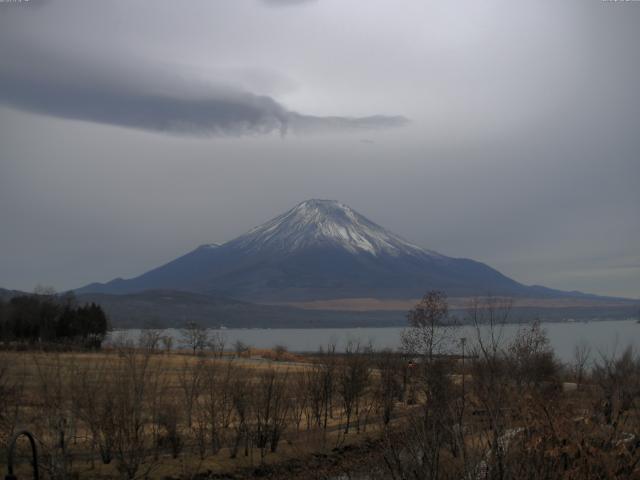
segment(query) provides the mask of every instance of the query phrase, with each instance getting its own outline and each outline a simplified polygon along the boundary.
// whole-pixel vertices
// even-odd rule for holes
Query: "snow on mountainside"
[[[345,298],[417,298],[426,291],[436,289],[445,291],[452,296],[495,295],[541,297],[567,297],[573,294],[537,287],[527,287],[484,264],[470,259],[448,257],[412,244],[371,221],[339,201],[314,199],[303,202],[281,215],[222,245],[206,244],[170,262],[131,279],[116,279],[104,284],[90,284],[77,292],[116,294],[142,292],[146,290],[170,289],[207,294],[217,293],[250,301],[302,301]]]
[[[261,225],[232,241],[227,245],[250,251],[265,250],[291,252],[302,250],[311,247],[323,247],[327,246],[340,247],[353,253],[366,252],[375,256],[383,254],[392,256],[407,255],[419,256],[426,255],[441,256],[409,243],[359,214],[346,205],[337,201],[312,199],[301,203],[287,212]]]

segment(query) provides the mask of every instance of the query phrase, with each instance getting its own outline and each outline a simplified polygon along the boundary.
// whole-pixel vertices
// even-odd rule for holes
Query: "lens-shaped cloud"
[[[20,110],[69,119],[74,119],[181,135],[237,135],[297,132],[302,133],[317,131],[342,131],[397,127],[408,123],[402,116],[374,115],[361,118],[338,116],[323,117],[290,111],[270,96],[256,94],[238,86],[214,79],[190,78],[190,72],[155,65],[111,63],[104,59],[98,65],[62,57],[56,58],[24,49],[25,56],[7,63],[0,73],[0,103]]]

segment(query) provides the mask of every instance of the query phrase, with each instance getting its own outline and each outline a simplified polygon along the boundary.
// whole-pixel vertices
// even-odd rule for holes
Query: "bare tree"
[[[409,324],[409,328],[403,332],[402,340],[405,350],[413,354],[418,354],[423,356],[429,361],[433,360],[434,355],[441,353],[447,348],[451,339],[451,323],[449,317],[447,298],[443,292],[435,291],[429,291],[413,309],[409,311],[407,316]]]
[[[385,426],[389,424],[397,401],[402,397],[402,372],[404,368],[404,363],[402,357],[395,353],[389,350],[384,350],[377,355],[375,365],[378,371],[378,376],[374,392],[378,406],[382,411],[382,419]]]
[[[309,392],[309,387],[308,382],[310,377],[304,372],[293,373],[292,376],[291,387],[293,391],[290,397],[290,407],[294,423],[296,427],[296,432],[300,431],[302,420],[306,413],[308,415],[308,410],[310,399],[308,394]]]
[[[209,339],[208,332],[205,327],[194,321],[190,321],[185,323],[185,324],[181,330],[182,342],[184,346],[192,350],[193,354],[203,351],[207,345]]]
[[[260,373],[254,388],[255,389],[252,413],[255,442],[260,451],[261,460],[263,461],[268,447],[272,453],[276,453],[281,436],[287,425],[287,419],[289,404],[286,397],[288,373],[278,373],[274,370],[270,369]]]
[[[343,358],[339,365],[337,386],[341,397],[346,418],[344,433],[348,435],[352,418],[355,415],[357,428],[359,431],[360,426],[359,417],[361,400],[365,392],[369,382],[370,376],[370,363],[369,359],[358,342],[348,342]]]
[[[233,418],[234,407],[233,398],[233,384],[234,380],[238,374],[238,370],[231,359],[225,365],[218,385],[220,394],[218,402],[217,413],[219,420],[219,441],[218,445],[224,444]]]
[[[323,417],[322,426],[326,433],[328,423],[328,419],[333,416],[333,396],[335,388],[337,364],[336,345],[331,342],[327,347],[326,351],[321,349],[319,353],[321,367],[317,379],[320,383],[320,387],[321,409]]]
[[[595,365],[593,371],[593,377],[601,389],[603,397],[601,408],[606,423],[616,429],[623,425],[628,419],[628,415],[634,406],[640,407],[636,402],[640,396],[640,357],[635,354],[632,347],[627,347],[620,356],[602,354],[600,359]]]
[[[219,331],[215,331],[210,335],[208,345],[210,349],[213,353],[215,357],[223,358],[225,347],[227,341],[226,337],[223,333]]]
[[[245,375],[236,375],[232,380],[230,385],[231,399],[234,408],[235,420],[234,424],[235,432],[235,438],[232,446],[230,450],[230,458],[236,458],[240,446],[244,442],[244,450],[245,456],[249,455],[250,440],[249,421],[252,405],[251,388]]]
[[[539,321],[535,321],[529,325],[520,328],[515,337],[508,346],[507,355],[510,366],[509,372],[514,380],[515,384],[519,387],[524,386],[538,385],[543,381],[548,381],[553,379],[559,371],[559,366],[554,357],[546,332],[541,327]]]
[[[276,345],[273,347],[273,351],[275,358],[275,360],[278,361],[284,360],[286,355],[288,352],[288,348],[284,345]]]
[[[91,453],[98,452],[103,463],[108,464],[112,461],[115,432],[112,397],[113,365],[104,360],[90,364],[82,363],[74,364],[71,379],[71,396],[75,413],[88,429],[91,435],[90,446]],[[93,467],[93,455],[91,461]]]
[[[457,393],[451,381],[451,362],[445,359],[435,358],[432,362],[421,364],[419,383],[422,388],[422,394],[419,398],[419,408],[409,410],[398,428],[383,430],[383,454],[386,467],[392,478],[409,479],[470,478],[459,475],[457,463],[448,458],[445,467],[443,458],[445,449],[452,441],[451,435],[455,421],[452,405]]]
[[[205,361],[201,359],[194,363],[190,362],[188,359],[184,359],[183,363],[178,373],[178,381],[183,400],[182,404],[184,408],[186,417],[186,424],[189,429],[192,425],[193,412],[197,399],[201,392],[203,381]]]
[[[145,349],[152,353],[156,353],[159,348],[161,342],[162,334],[162,330],[157,329],[153,328],[142,329],[138,341],[138,345],[141,349]]]
[[[583,381],[591,356],[591,347],[584,341],[583,341],[576,345],[574,349],[572,370],[573,369],[575,380],[579,388]]]
[[[251,347],[240,340],[238,340],[234,343],[233,348],[237,357],[245,357],[249,355],[251,348]]]
[[[142,354],[132,350],[122,352],[118,366],[119,378],[112,390],[114,423],[115,427],[114,452],[118,470],[125,479],[133,480],[140,475],[145,476],[154,468],[155,464],[150,456],[151,448],[147,432],[148,420],[148,402],[157,400],[160,394],[154,387],[160,384],[153,378],[162,372],[158,369],[150,369],[150,357],[148,353]]]
[[[160,339],[163,349],[166,353],[170,353],[172,349],[173,345],[173,337],[172,337],[168,335],[163,335]]]
[[[185,443],[180,428],[180,413],[179,404],[174,398],[167,398],[160,403],[161,407],[158,411],[156,422],[161,431],[157,437],[156,444],[158,448],[168,448],[173,459],[178,458],[183,449]]]
[[[306,380],[306,397],[308,398],[307,407],[308,411],[306,415],[307,421],[307,431],[311,428],[312,418],[318,428],[322,425],[323,410],[326,404],[325,399],[325,368],[319,363],[317,363],[310,368],[305,372]]]
[[[212,454],[216,454],[222,446],[224,431],[229,426],[232,405],[229,398],[230,390],[230,380],[234,374],[235,369],[232,369],[231,361],[224,366],[215,361],[207,361],[204,365],[202,387],[202,394],[199,398],[199,404],[198,408],[204,416],[208,433],[209,443]]]
[[[478,403],[477,411],[487,422],[489,429],[487,444],[478,448],[484,450],[487,458],[488,471],[492,472],[492,478],[505,479],[505,464],[504,451],[501,446],[501,441],[507,430],[509,395],[509,365],[505,360],[503,340],[504,334],[504,326],[507,322],[511,309],[512,301],[488,297],[483,299],[473,299],[467,309],[469,322],[474,326],[476,334],[471,352],[472,361],[471,372],[473,379],[473,394]]]
[[[37,370],[37,379],[38,397],[40,401],[37,410],[41,417],[36,419],[36,424],[45,430],[39,434],[45,460],[44,465],[52,479],[63,479],[70,475],[71,463],[71,456],[69,450],[69,443],[76,430],[76,423],[75,410],[70,398],[66,393],[69,389],[73,361],[67,359],[64,363],[58,353],[44,357],[33,355]]]
[[[1,447],[7,447],[5,440],[10,439],[15,432],[18,423],[20,419],[23,403],[21,400],[24,393],[24,375],[11,375],[10,368],[15,365],[7,355],[6,353],[0,352],[0,431]]]

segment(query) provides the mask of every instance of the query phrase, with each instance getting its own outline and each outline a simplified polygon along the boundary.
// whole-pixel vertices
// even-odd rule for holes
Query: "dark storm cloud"
[[[147,69],[115,64],[95,67],[61,58],[51,61],[44,60],[45,56],[36,51],[30,59],[26,48],[27,56],[0,70],[0,103],[21,110],[63,118],[82,120],[167,133],[186,135],[236,135],[297,132],[332,131],[397,127],[408,123],[404,117],[380,115],[358,118],[334,116],[324,117],[291,112],[270,96],[254,94],[231,85],[190,81],[152,66]],[[110,75],[110,69],[118,72],[118,77]]]
[[[116,88],[95,88],[91,85],[76,86],[59,83],[40,78],[18,78],[6,75],[0,75],[0,102],[17,109],[71,119],[77,119],[156,131],[184,134],[229,134],[266,133],[276,130],[286,131],[288,122],[288,112],[271,98],[245,92],[219,91],[204,99],[191,99],[172,96],[148,94],[142,91],[129,91]]]

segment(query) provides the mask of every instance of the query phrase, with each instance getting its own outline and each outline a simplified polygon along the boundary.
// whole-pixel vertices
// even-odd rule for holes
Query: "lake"
[[[276,329],[233,329],[213,330],[223,334],[226,340],[227,348],[231,348],[237,340],[253,347],[268,349],[280,344],[295,352],[315,352],[321,347],[334,342],[341,351],[349,341],[371,342],[376,349],[388,348],[397,349],[400,345],[403,328],[399,327],[377,328],[365,328]],[[601,354],[621,353],[627,346],[640,347],[640,325],[634,320],[549,323],[541,323],[547,334],[551,344],[559,359],[570,363],[576,345],[585,343],[589,345],[595,358]],[[456,340],[466,336],[470,345],[475,335],[473,326],[460,326],[455,328],[452,335]],[[502,327],[502,333],[505,340],[512,338],[523,325],[507,324]],[[128,339],[136,341],[141,331],[133,329],[122,331],[113,331],[112,338],[122,334]],[[167,329],[164,334],[174,337],[178,345],[182,336],[179,329]]]

